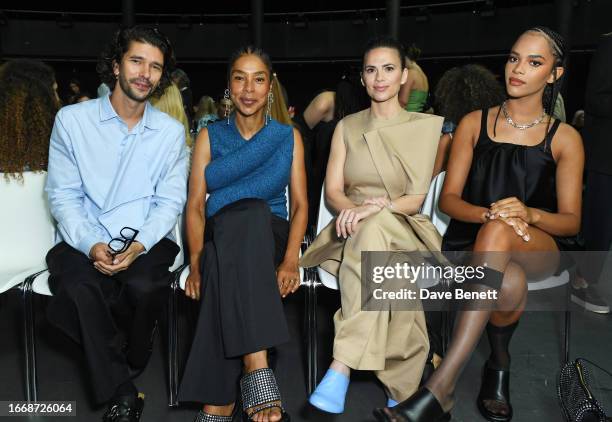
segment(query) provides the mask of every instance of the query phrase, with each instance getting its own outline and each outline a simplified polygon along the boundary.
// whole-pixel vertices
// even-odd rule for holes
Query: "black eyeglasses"
[[[140,231],[126,226],[121,229],[120,233],[120,237],[111,239],[108,244],[109,248],[113,251],[112,255],[113,257],[126,251],[131,245]]]

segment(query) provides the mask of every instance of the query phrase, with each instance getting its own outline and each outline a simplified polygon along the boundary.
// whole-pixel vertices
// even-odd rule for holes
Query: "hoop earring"
[[[224,99],[229,100],[225,102],[225,106],[224,115],[227,119],[226,124],[229,125],[230,123],[230,107],[229,103],[230,99],[230,92],[229,88],[226,88],[224,92]]]
[[[268,94],[267,103],[267,105],[265,117],[265,125],[267,125],[269,120],[271,120],[271,107],[274,101],[274,97],[271,89]]]

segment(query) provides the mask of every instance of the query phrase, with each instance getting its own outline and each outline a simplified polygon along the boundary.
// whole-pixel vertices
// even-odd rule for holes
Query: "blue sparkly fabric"
[[[206,205],[206,216],[211,217],[223,207],[241,199],[254,198],[265,200],[269,205],[272,213],[284,219],[288,218],[287,209],[286,188],[289,182],[294,140],[292,127],[272,120],[248,141],[243,138],[236,127],[233,117],[228,125],[225,119],[208,126],[211,154],[211,162],[206,166],[205,175],[209,196]]]

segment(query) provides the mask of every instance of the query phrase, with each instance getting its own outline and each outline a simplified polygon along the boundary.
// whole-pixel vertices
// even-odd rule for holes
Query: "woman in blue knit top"
[[[299,288],[298,256],[307,221],[306,181],[301,137],[295,129],[271,119],[270,110],[273,99],[271,88],[273,74],[269,57],[261,50],[248,47],[237,51],[229,62],[227,95],[236,107],[232,115],[201,130],[196,141],[193,159],[186,215],[191,269],[185,288],[186,296],[202,301],[196,333],[179,393],[180,400],[205,403],[195,421],[231,421],[238,392],[237,384],[239,377],[243,411],[248,419],[262,421],[288,421],[272,370],[268,368],[267,350],[287,341],[289,337],[281,299]],[[288,208],[287,191],[291,200]]]

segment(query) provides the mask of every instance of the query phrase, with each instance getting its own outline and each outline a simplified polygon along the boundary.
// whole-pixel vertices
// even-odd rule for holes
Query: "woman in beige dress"
[[[422,311],[398,311],[392,310],[362,311],[361,284],[361,251],[440,251],[441,238],[428,218],[418,213],[428,189],[442,123],[442,117],[404,111],[398,100],[398,93],[407,76],[402,45],[391,39],[377,39],[367,46],[363,57],[362,81],[371,99],[371,108],[348,116],[339,122],[334,132],[325,183],[327,204],[337,212],[337,217],[320,233],[301,259],[301,267],[320,266],[338,277],[341,297],[341,309],[334,315],[335,333],[332,364],[310,399],[310,403],[327,412],[342,413],[351,370],[373,370],[385,387],[391,404],[409,397],[417,389],[429,349],[425,318]]]

